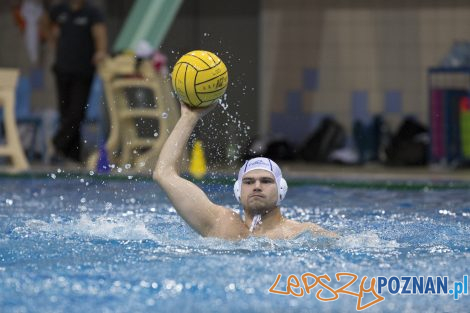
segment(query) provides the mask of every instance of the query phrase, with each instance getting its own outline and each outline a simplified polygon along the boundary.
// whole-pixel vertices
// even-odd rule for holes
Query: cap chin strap
[[[286,180],[282,177],[278,186],[278,197],[276,205],[280,205],[280,202],[284,199],[288,189],[288,186]],[[241,182],[242,181],[238,180],[234,183],[234,194],[238,202],[241,202]]]
[[[249,231],[252,233],[257,226],[261,223],[261,216],[262,215],[258,214],[254,216],[250,227]]]

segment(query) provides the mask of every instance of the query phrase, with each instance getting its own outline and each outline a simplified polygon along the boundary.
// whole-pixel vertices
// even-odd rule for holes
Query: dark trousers
[[[93,75],[87,75],[61,72],[55,71],[58,98],[59,120],[59,127],[53,139],[53,143],[56,149],[60,153],[66,157],[76,161],[80,161],[81,147],[81,137],[80,132],[81,124],[85,116],[89,94],[92,82]]]

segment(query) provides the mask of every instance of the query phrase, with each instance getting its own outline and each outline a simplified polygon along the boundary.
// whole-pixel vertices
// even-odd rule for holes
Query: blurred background
[[[164,30],[154,49],[164,55],[170,72],[175,61],[188,51],[201,49],[215,52],[228,65],[230,82],[224,102],[225,110],[220,110],[196,129],[196,135],[204,144],[208,160],[225,165],[253,155],[267,155],[279,161],[355,164],[375,162],[391,165],[420,165],[437,164],[452,167],[466,166],[470,157],[470,111],[468,99],[470,88],[470,1],[462,0],[242,0],[236,1],[186,0],[179,1],[173,12],[163,12],[152,26]],[[28,51],[25,24],[18,11],[26,1],[0,1],[0,68],[20,68],[23,81],[21,99],[29,109],[23,115],[40,116],[43,122],[35,143],[27,142],[27,129],[21,137],[26,149],[34,149],[27,157],[41,165],[44,141],[52,134],[47,118],[53,119],[56,103],[51,70],[54,55],[46,43],[39,39],[36,52]],[[110,56],[126,52],[117,45],[134,6],[141,1],[119,0],[92,1],[105,13]],[[96,128],[84,133],[89,152],[97,147]],[[46,8],[56,1],[38,1]]]

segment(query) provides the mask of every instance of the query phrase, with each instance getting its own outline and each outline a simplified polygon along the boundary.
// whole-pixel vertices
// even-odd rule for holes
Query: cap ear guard
[[[238,202],[242,201],[241,200],[241,185],[239,180],[237,180],[234,184],[234,194]]]
[[[288,188],[287,181],[283,178],[281,178],[278,188],[278,193],[279,199],[278,197],[277,205],[279,205],[281,201],[285,198]],[[241,200],[241,184],[240,180],[237,180],[234,184],[234,194],[238,202],[242,201]]]
[[[288,186],[286,180],[283,178],[281,178],[278,188],[278,192],[279,198],[278,197],[277,205],[281,204],[280,203],[285,197],[288,190]]]

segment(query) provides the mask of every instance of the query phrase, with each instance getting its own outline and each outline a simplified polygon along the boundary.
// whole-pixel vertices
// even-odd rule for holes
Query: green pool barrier
[[[183,0],[137,0],[134,4],[114,45],[112,50],[116,53],[127,51],[134,51],[138,43],[144,40],[148,42],[153,49],[157,49],[163,40],[181,5]]]

